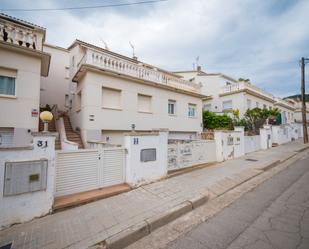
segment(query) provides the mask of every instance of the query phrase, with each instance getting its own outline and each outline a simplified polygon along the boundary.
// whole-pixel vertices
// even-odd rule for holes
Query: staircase
[[[84,148],[82,140],[79,133],[75,132],[72,127],[71,124],[69,117],[65,115],[63,118],[66,134],[67,140],[77,143],[79,149],[83,149]]]
[[[56,130],[55,119],[53,119],[50,123],[49,121],[48,127],[48,131],[51,132],[57,132]],[[61,143],[58,137],[57,137],[55,141],[55,150],[61,150]],[[41,133],[44,129],[44,125],[43,122],[39,119],[39,130]]]

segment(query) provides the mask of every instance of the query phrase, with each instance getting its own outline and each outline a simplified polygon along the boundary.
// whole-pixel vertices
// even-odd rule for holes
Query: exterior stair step
[[[74,142],[78,144],[78,148],[80,149],[84,148],[82,140],[80,136],[80,134],[73,130],[69,117],[65,115],[63,118],[66,134],[67,140]]]

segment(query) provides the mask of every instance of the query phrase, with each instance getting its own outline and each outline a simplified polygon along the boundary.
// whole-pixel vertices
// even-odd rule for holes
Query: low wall
[[[216,146],[214,140],[187,140],[182,141],[174,141],[168,145],[168,171],[189,167],[200,164],[212,162],[216,162]]]
[[[272,146],[272,140],[273,142],[271,126],[265,126],[264,128],[260,129],[260,146],[262,150],[270,149]]]
[[[230,159],[236,158],[244,155],[245,154],[244,141],[244,128],[242,127],[235,127],[235,131],[226,131],[216,130],[214,135],[216,146],[216,153],[217,161],[221,162]]]
[[[0,149],[0,229],[4,228],[13,224],[25,222],[37,217],[42,216],[50,212],[53,204],[55,169],[55,152],[54,148],[55,134],[44,134],[40,133],[35,135],[33,139],[33,145],[28,147],[20,148],[14,148]],[[46,169],[41,172],[40,169]]]
[[[132,186],[136,186],[156,180],[166,176],[167,174],[167,149],[168,131],[161,130],[155,132],[139,133],[133,132],[125,134],[124,139],[124,144],[127,151],[126,160],[126,182]]]
[[[257,136],[244,136],[244,143],[245,153],[248,153],[260,150],[261,148],[261,139],[260,135],[255,135]]]
[[[291,140],[290,132],[291,134],[290,127],[287,125],[283,125],[279,126],[272,126],[272,134],[273,140],[272,142],[279,145],[282,144],[292,141]]]

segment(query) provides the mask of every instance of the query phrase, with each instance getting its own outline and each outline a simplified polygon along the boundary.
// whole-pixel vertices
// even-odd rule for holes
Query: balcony
[[[15,24],[13,18],[12,21],[3,19],[2,19],[0,15],[0,41],[3,41],[7,43],[31,49],[36,50],[42,51],[42,47],[45,30],[42,28],[34,28],[29,25],[24,26],[20,24]]]
[[[100,69],[116,73],[122,75],[127,76],[141,80],[163,85],[191,92],[200,94],[201,86],[195,83],[184,80],[176,76],[171,73],[165,72],[153,67],[134,60],[129,58],[122,57],[110,54],[110,53],[89,48],[86,48],[85,54],[77,66],[77,71],[84,65],[89,65],[94,66]]]
[[[245,82],[238,82],[236,83],[232,83],[224,86],[221,90],[220,95],[225,95],[234,93],[242,91],[246,91],[252,94],[256,95],[260,97],[265,98],[270,101],[275,102],[274,97],[272,94],[268,93],[261,89],[249,83]]]

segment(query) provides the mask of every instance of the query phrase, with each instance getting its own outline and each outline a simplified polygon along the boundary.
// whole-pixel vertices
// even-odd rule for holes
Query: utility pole
[[[308,139],[307,122],[306,112],[305,89],[305,65],[306,61],[309,61],[309,59],[305,59],[303,56],[301,59],[301,92],[302,110],[302,114],[303,130],[304,142],[305,144],[308,143]]]

